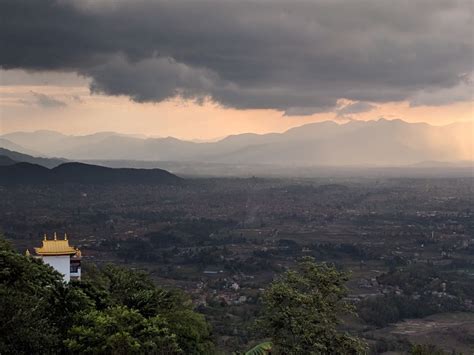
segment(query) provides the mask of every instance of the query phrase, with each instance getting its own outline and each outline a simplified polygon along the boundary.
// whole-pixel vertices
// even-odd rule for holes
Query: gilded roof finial
[[[54,240],[57,240],[57,234],[58,233],[54,232]]]
[[[65,233],[64,236],[64,240],[68,240],[67,235],[67,233]]]
[[[45,242],[47,239],[47,234],[45,232],[44,237]]]
[[[28,249],[26,249],[25,254],[25,256],[28,256],[26,257],[30,256],[30,253]]]

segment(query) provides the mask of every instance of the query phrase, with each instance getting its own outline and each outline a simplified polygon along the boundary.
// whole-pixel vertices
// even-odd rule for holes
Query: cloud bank
[[[360,0],[354,1],[332,0],[252,0],[137,0],[133,1],[17,0],[2,0],[0,6],[0,66],[5,69],[24,69],[32,71],[74,72],[91,79],[91,91],[111,95],[125,95],[138,102],[158,102],[177,96],[198,101],[210,98],[224,106],[240,109],[266,108],[284,111],[287,115],[334,110],[339,99],[362,102],[346,113],[369,109],[371,104],[407,100],[413,105],[437,105],[472,99],[472,81],[466,81],[474,69],[472,34],[473,5],[471,1],[411,0]]]

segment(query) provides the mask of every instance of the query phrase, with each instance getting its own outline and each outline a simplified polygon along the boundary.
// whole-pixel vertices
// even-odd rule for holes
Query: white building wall
[[[45,263],[50,265],[51,266],[64,276],[64,280],[67,282],[71,281],[70,280],[70,258],[69,254],[64,256],[43,256],[42,258]]]

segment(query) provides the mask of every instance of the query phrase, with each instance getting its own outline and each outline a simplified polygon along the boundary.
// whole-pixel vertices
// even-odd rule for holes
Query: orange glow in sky
[[[344,122],[345,118],[338,117],[334,112],[316,114],[309,116],[284,116],[282,112],[274,110],[240,110],[222,107],[212,102],[208,101],[201,105],[193,102],[176,99],[159,103],[136,103],[125,97],[113,97],[101,95],[91,95],[85,79],[81,79],[74,85],[41,83],[12,85],[0,85],[0,128],[1,134],[16,131],[53,130],[69,134],[86,134],[101,131],[111,131],[163,137],[172,136],[183,139],[196,139],[211,140],[229,135],[250,132],[260,133],[281,132],[293,127],[316,121],[332,120]],[[373,103],[376,107],[368,112],[351,115],[348,119],[373,120],[382,117],[389,119],[399,118],[409,122],[425,122],[435,125],[444,125],[458,121],[474,121],[474,109],[473,100],[442,106],[426,106],[412,107],[406,102],[399,102],[379,104]],[[39,102],[38,95],[44,95],[61,103],[61,105],[43,105]]]

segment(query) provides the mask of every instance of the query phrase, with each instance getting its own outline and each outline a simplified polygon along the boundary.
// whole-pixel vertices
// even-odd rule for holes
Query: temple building
[[[41,247],[35,248],[35,252],[38,258],[42,259],[44,263],[48,264],[64,276],[64,280],[68,282],[72,279],[80,280],[81,276],[81,254],[80,250],[69,245],[69,242],[65,233],[64,239],[58,239],[56,233],[54,233],[54,240],[49,240],[45,234]],[[27,255],[30,253],[27,249]]]

